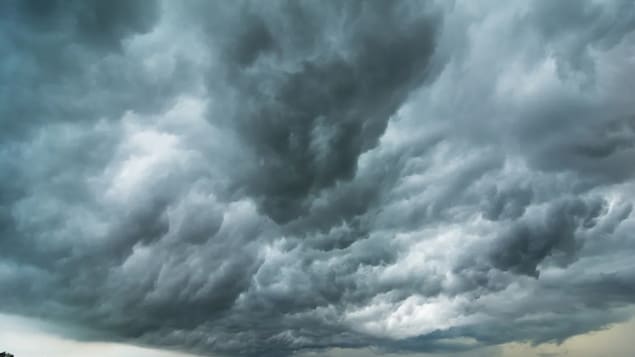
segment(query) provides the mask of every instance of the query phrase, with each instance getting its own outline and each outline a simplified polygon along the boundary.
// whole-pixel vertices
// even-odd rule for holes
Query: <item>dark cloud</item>
[[[595,72],[594,63],[589,52],[595,49],[605,49],[614,46],[620,42],[626,34],[633,31],[635,24],[635,12],[632,5],[628,1],[620,0],[603,3],[590,1],[579,2],[570,0],[555,2],[543,0],[536,2],[530,9],[527,15],[527,19],[531,24],[535,24],[536,32],[544,39],[548,40],[557,45],[552,47],[553,53],[559,61],[561,74],[566,75],[569,70],[578,71],[584,74],[593,76]],[[548,44],[545,49],[551,49]]]
[[[605,203],[600,200],[586,202],[578,199],[554,202],[541,214],[536,217],[529,216],[524,220],[517,220],[512,227],[494,242],[495,248],[492,258],[495,266],[505,270],[509,269],[519,273],[538,277],[537,265],[549,256],[554,256],[565,265],[574,256],[578,247],[582,242],[576,235],[584,234],[584,231],[594,227],[600,215],[606,212]]]
[[[58,32],[68,36],[84,45],[92,47],[120,48],[121,42],[125,37],[133,34],[146,32],[151,29],[158,16],[158,8],[155,1],[124,1],[118,0],[105,3],[97,1],[75,1],[55,0],[51,1],[35,0],[19,1],[13,8],[17,9],[16,20],[44,36],[52,35],[44,32]]]
[[[48,125],[63,122],[83,123],[103,119],[117,119],[130,109],[140,112],[159,111],[167,105],[171,96],[188,88],[184,83],[189,75],[184,67],[177,66],[162,69],[166,74],[157,75],[140,61],[132,59],[122,53],[124,45],[134,40],[135,36],[149,33],[160,18],[159,4],[154,1],[49,1],[32,0],[26,1],[7,1],[2,4],[2,38],[0,42],[5,57],[0,72],[3,105],[0,110],[3,140],[14,140]],[[176,62],[184,65],[185,60],[176,58]]]
[[[306,207],[308,197],[336,183],[353,177],[359,155],[375,146],[390,117],[413,89],[429,75],[428,64],[434,51],[435,34],[440,20],[420,11],[414,17],[407,3],[391,5],[376,3],[353,2],[348,4],[330,4],[336,9],[325,15],[310,8],[299,8],[293,5],[280,6],[279,22],[274,30],[258,15],[241,16],[241,29],[235,40],[230,40],[233,63],[229,64],[232,75],[229,80],[244,97],[234,124],[260,161],[249,181],[242,183],[260,200],[264,211],[278,221],[284,222],[297,217]],[[325,48],[327,38],[315,40],[300,51],[292,46],[302,40],[305,23],[298,23],[294,18],[299,11],[302,17],[314,18],[315,32],[341,39],[335,51]],[[342,30],[334,27],[343,20],[356,24]],[[375,31],[381,25],[382,32]]]
[[[498,187],[494,187],[491,192],[491,198],[486,203],[484,214],[485,217],[491,220],[506,219],[516,219],[524,214],[526,208],[531,202],[533,194],[531,188],[525,187],[512,186],[510,187],[502,187],[499,191]]]
[[[577,1],[488,4],[429,2],[241,2],[237,3],[125,1],[6,1],[0,7],[0,92],[0,291],[0,311],[54,320],[70,337],[165,347],[208,355],[281,356],[338,348],[400,352],[454,353],[512,341],[557,342],[626,318],[623,311],[633,304],[633,164],[634,117],[633,84],[634,5],[626,1]]]

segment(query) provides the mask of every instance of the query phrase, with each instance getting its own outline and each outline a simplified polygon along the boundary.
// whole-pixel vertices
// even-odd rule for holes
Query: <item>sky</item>
[[[44,355],[51,357],[83,357],[90,355],[109,357],[201,357],[195,355],[109,342],[79,342],[65,338],[55,333],[55,326],[38,320],[8,315],[0,315],[0,345],[9,348],[16,356],[37,357]],[[474,350],[448,354],[409,354],[410,357],[448,357],[452,356],[465,357],[475,356],[514,357],[562,357],[567,356],[586,357],[609,356],[630,356],[632,352],[632,333],[635,328],[635,318],[625,322],[611,325],[604,329],[579,335],[565,341],[561,344],[548,343],[535,346],[528,343],[509,343],[498,346],[480,347]],[[387,354],[371,349],[333,349],[329,351],[312,351],[299,354],[303,357],[392,357],[405,356],[401,354]]]
[[[635,195],[635,2],[628,0],[587,0],[475,1],[465,0],[335,1],[7,0],[0,2],[0,348],[19,356],[227,356],[250,357],[461,356],[466,357],[633,356],[629,338],[635,330],[635,217],[632,212]]]

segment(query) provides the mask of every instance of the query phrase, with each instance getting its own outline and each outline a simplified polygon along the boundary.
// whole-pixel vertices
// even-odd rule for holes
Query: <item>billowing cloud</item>
[[[635,6],[628,1],[585,1],[512,3],[456,1],[227,3],[152,1],[8,1],[0,5],[0,79],[0,253],[0,312],[43,318],[64,327],[63,332],[72,338],[165,347],[206,355],[281,356],[335,348],[401,352],[454,353],[510,342],[557,342],[629,318],[623,313],[635,302],[634,229],[632,206],[634,196],[635,104],[631,98],[635,68]]]

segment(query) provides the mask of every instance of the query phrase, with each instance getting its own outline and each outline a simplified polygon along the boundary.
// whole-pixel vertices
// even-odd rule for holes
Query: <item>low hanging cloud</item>
[[[0,124],[0,312],[41,318],[58,324],[68,337],[162,347],[207,355],[282,356],[334,348],[375,349],[379,351],[449,353],[515,341],[556,342],[626,319],[623,309],[633,305],[635,230],[632,207],[634,197],[635,105],[631,97],[635,67],[635,6],[628,1],[536,1],[528,3],[416,1],[380,2],[290,2],[52,1],[4,1],[0,6]]]

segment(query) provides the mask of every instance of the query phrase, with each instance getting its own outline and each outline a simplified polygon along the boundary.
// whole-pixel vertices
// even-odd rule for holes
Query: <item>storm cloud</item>
[[[510,342],[558,342],[629,318],[624,314],[635,302],[635,242],[632,206],[635,195],[635,81],[635,4],[626,0],[500,2],[442,1],[209,2],[205,1],[8,1],[0,4],[0,272],[0,312],[40,318],[60,326],[60,332],[79,340],[115,341],[209,355],[246,356],[283,356],[339,348],[396,352],[450,353]]]

